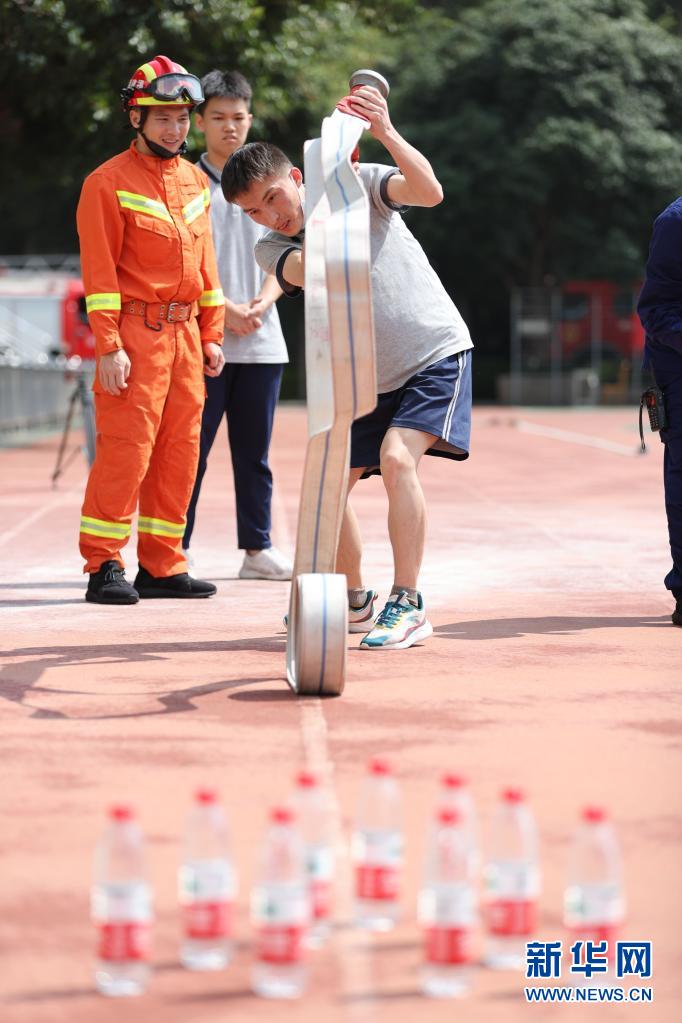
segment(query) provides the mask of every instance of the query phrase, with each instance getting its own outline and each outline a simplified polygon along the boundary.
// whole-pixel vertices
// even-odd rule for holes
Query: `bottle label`
[[[463,882],[442,882],[429,885],[420,891],[418,901],[418,916],[423,929],[428,930],[433,927],[438,928],[470,929],[476,924],[476,894],[471,882]]]
[[[258,960],[262,962],[280,965],[302,962],[304,949],[304,928],[300,926],[271,925],[259,928],[257,934],[256,955]]]
[[[472,962],[472,931],[468,928],[442,926],[426,928],[424,932],[425,950],[425,958],[428,963],[439,965],[454,965]]]
[[[309,881],[311,904],[311,917],[316,920],[328,918],[331,912],[331,884],[334,868],[333,851],[327,846],[317,845],[309,845],[306,851],[306,868]]]
[[[234,900],[237,886],[235,873],[229,860],[225,859],[208,859],[204,860],[188,860],[179,867],[178,884],[180,901],[185,903],[202,902],[230,902]]]
[[[484,874],[484,882],[486,894],[489,901],[504,900],[518,901],[527,900],[537,900],[540,890],[540,877],[537,865],[532,860],[498,860],[487,863]]]
[[[151,927],[147,923],[116,921],[99,925],[98,946],[97,953],[100,960],[111,962],[148,961],[150,955],[151,939]]]
[[[310,919],[310,897],[308,884],[303,880],[299,882],[280,882],[267,885],[260,885],[252,891],[252,919],[257,929],[278,929],[299,928],[304,930]]]
[[[328,881],[322,880],[312,880],[310,884],[311,908],[311,915],[314,920],[326,919],[331,915],[331,886]]]
[[[619,885],[611,883],[593,883],[569,886],[565,893],[565,921],[568,929],[589,929],[614,927],[622,922],[625,910],[623,894]]]
[[[232,930],[232,904],[228,902],[197,902],[183,906],[184,922],[184,931],[187,938],[203,940],[230,937]]]
[[[530,935],[535,931],[537,923],[537,902],[533,900],[496,899],[487,903],[486,910],[489,932],[496,935],[507,936],[525,936]]]
[[[146,883],[141,881],[113,882],[95,885],[92,891],[92,917],[97,929],[97,953],[100,959],[111,962],[144,961],[149,958],[151,939],[152,909],[150,889]]]
[[[379,866],[372,864],[357,864],[356,869],[356,897],[363,900],[386,901],[392,902],[398,899],[399,883],[399,872],[396,866]]]

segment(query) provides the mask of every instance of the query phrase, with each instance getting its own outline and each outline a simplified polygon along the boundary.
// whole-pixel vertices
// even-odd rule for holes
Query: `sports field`
[[[0,451],[2,576],[0,583],[2,786],[0,927],[2,1023],[137,1021],[151,1023],[217,1023],[224,1020],[365,1021],[465,1020],[469,1023],[564,1018],[679,1020],[682,991],[680,851],[682,828],[680,770],[682,634],[670,625],[671,600],[661,584],[669,562],[661,480],[661,446],[653,436],[646,456],[639,456],[635,410],[475,409],[472,459],[461,465],[427,457],[421,474],[431,513],[422,587],[435,635],[422,647],[390,653],[356,650],[360,636],[351,636],[346,692],[337,700],[298,699],[284,683],[285,639],[281,625],[289,584],[238,581],[232,488],[225,437],[214,448],[199,509],[195,548],[198,571],[220,586],[210,602],[148,601],[123,609],[86,605],[76,538],[86,467],[78,457],[54,492],[49,484],[58,438]],[[497,792],[508,783],[525,787],[539,821],[543,872],[540,939],[562,940],[561,901],[569,837],[582,804],[604,803],[616,821],[625,856],[628,918],[623,937],[653,943],[653,1005],[528,1006],[521,976],[477,970],[471,996],[462,1003],[425,1001],[418,993],[419,939],[414,913],[426,827],[439,773],[448,768],[470,776],[484,835]],[[311,987],[301,1002],[273,1005],[250,996],[248,899],[253,863],[269,805],[286,797],[295,771],[305,764],[322,773],[331,787],[341,869],[337,887],[338,925],[328,946],[311,957]],[[124,1003],[104,1000],[94,992],[88,898],[92,851],[110,801],[133,801],[148,837],[157,912],[153,978],[147,995]],[[230,813],[240,883],[236,961],[222,974],[189,974],[178,964],[178,915],[174,896],[179,837],[190,794],[200,784],[218,785]],[[374,752],[391,757],[403,784],[406,810],[407,862],[402,924],[392,934],[370,938],[348,926],[346,838],[363,767]],[[274,542],[291,552],[306,431],[304,409],[286,406],[279,410],[271,459],[275,477]],[[366,542],[366,582],[385,598],[392,582],[382,483],[376,477],[358,485],[353,496]]]

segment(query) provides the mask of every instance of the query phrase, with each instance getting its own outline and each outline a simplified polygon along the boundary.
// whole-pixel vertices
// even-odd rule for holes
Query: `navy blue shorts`
[[[389,427],[403,427],[431,434],[438,438],[426,454],[464,461],[469,455],[472,395],[471,382],[471,349],[438,361],[412,377],[398,389],[378,395],[377,406],[371,413],[358,419],[352,424],[350,464],[351,468],[367,468],[361,478],[380,473],[380,448]]]

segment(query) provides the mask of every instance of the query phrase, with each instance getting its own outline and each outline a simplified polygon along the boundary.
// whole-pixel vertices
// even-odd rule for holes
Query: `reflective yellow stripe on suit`
[[[80,532],[91,535],[105,538],[120,539],[125,539],[131,534],[131,527],[129,524],[98,519],[82,515],[80,525]]]
[[[95,311],[117,311],[121,309],[121,297],[120,293],[94,293],[86,296],[86,310],[88,314]]]
[[[178,538],[183,536],[185,531],[185,523],[177,523],[150,517],[140,515],[138,521],[138,533],[144,533],[154,535]]]
[[[225,300],[223,291],[220,289],[215,290],[204,291],[200,297],[199,302],[200,307],[211,307],[224,305]]]

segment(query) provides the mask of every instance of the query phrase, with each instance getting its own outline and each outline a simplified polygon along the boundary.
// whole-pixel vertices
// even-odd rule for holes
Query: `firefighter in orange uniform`
[[[190,110],[204,99],[198,79],[164,56],[158,56],[138,69],[121,95],[136,137],[127,151],[106,162],[84,180],[77,216],[88,315],[96,340],[97,374],[94,386],[97,429],[96,456],[87,485],[80,527],[80,550],[86,561],[84,571],[90,574],[85,600],[97,603],[133,604],[141,597],[208,597],[217,591],[213,584],[189,577],[181,546],[198,457],[201,418],[205,395],[204,374],[218,377],[223,367],[224,304],[209,227],[209,191],[203,173],[181,157],[190,125]],[[120,551],[128,540],[138,500],[138,573],[133,585],[126,581]]]

